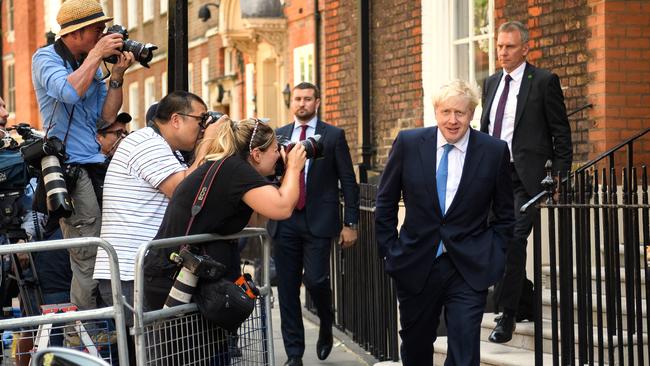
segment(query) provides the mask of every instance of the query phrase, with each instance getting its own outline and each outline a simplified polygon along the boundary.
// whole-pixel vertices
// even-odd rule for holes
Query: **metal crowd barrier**
[[[192,364],[267,365],[274,366],[273,336],[271,318],[270,256],[271,250],[271,242],[265,229],[248,228],[235,235],[223,236],[211,234],[204,234],[156,240],[151,241],[140,247],[136,257],[135,266],[134,301],[134,326],[131,333],[135,336],[136,361],[138,366],[151,364],[160,365]],[[144,259],[147,251],[153,248],[177,247],[183,244],[198,244],[220,240],[229,240],[259,236],[263,249],[263,285],[259,287],[261,293],[253,313],[241,326],[236,335],[230,334],[207,321],[199,313],[194,303],[153,311],[144,311]]]
[[[57,323],[95,322],[99,319],[113,319],[115,323],[119,364],[128,366],[128,353],[123,306],[111,306],[102,308],[89,310],[82,310],[57,314],[51,314],[18,318],[0,320],[0,330],[24,328],[34,329],[41,325]],[[72,239],[57,240],[4,245],[0,246],[0,255],[64,249],[77,248],[88,246],[97,246],[106,251],[109,260],[113,301],[114,304],[124,304],[119,275],[119,266],[115,249],[107,242],[99,238],[76,238]]]

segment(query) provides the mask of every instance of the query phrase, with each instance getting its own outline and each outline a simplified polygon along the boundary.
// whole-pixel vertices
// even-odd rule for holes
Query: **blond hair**
[[[257,119],[248,119],[240,121],[233,121],[228,118],[221,122],[217,128],[216,137],[212,139],[204,139],[201,144],[209,144],[204,161],[211,160],[219,160],[234,155],[239,154],[244,157],[248,155],[252,149],[257,148],[263,151],[267,149],[275,138],[275,131],[266,123]]]
[[[477,88],[471,85],[468,82],[458,79],[444,85],[437,91],[432,99],[433,101],[434,108],[450,98],[459,96],[467,99],[469,103],[469,108],[473,111],[479,102],[479,98]]]

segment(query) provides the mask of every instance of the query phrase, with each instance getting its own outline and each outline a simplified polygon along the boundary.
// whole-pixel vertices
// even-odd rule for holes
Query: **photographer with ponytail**
[[[181,182],[171,199],[157,235],[155,239],[176,237],[185,235],[191,218],[191,209],[198,191],[208,171],[215,164],[219,167],[213,182],[209,189],[200,213],[194,217],[188,235],[207,233],[226,235],[237,233],[246,226],[254,212],[269,219],[282,220],[291,216],[299,196],[299,177],[306,160],[306,154],[303,146],[298,146],[287,153],[280,149],[273,129],[265,123],[255,118],[237,122],[226,120],[220,123],[214,139],[206,140],[201,143],[207,145],[205,162]],[[178,248],[150,249],[145,259],[145,309],[150,310],[162,308],[172,286],[177,266],[167,258]],[[233,281],[240,276],[239,255],[236,240],[230,241],[219,241],[202,245],[205,253],[228,268],[224,277]],[[266,177],[274,174],[276,162],[281,157],[287,166],[280,186],[276,187]]]

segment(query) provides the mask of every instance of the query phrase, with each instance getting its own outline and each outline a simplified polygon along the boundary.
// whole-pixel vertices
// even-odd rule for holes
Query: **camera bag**
[[[255,306],[255,299],[248,296],[243,288],[236,284],[232,281],[225,278],[209,281],[203,279],[199,280],[197,289],[193,295],[193,300],[197,305],[203,317],[209,320],[218,326],[234,333],[239,327],[252,313]],[[185,234],[188,235],[194,219],[202,209],[210,189],[219,170],[227,158],[219,162],[213,162],[205,176],[197,193],[191,209],[191,217]]]

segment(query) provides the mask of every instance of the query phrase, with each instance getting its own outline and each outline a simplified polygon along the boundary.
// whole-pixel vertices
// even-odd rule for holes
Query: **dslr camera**
[[[44,189],[47,199],[47,209],[50,216],[57,217],[70,217],[73,211],[70,197],[68,193],[65,178],[61,164],[66,159],[65,146],[59,138],[52,136],[51,137],[33,138],[25,138],[26,141],[30,141],[20,148],[20,151],[24,161],[35,169],[41,171],[44,184]],[[19,129],[18,132],[22,134]]]
[[[117,33],[123,35],[123,45],[120,51],[123,52],[132,52],[135,57],[135,60],[139,62],[144,68],[149,68],[148,64],[152,59],[154,50],[158,49],[158,46],[148,43],[144,44],[128,38],[128,30],[122,25],[115,24],[108,28],[106,34]],[[103,60],[113,64],[117,63],[118,59],[117,55],[111,55]]]
[[[288,154],[296,145],[300,144],[305,147],[306,155],[306,159],[318,159],[322,158],[324,153],[324,149],[323,144],[320,142],[321,136],[317,134],[312,137],[310,137],[304,140],[296,142],[292,142],[287,140],[278,140],[279,145],[283,147]],[[276,171],[275,175],[279,177],[284,175],[285,167],[283,160],[279,158],[276,164]]]
[[[220,112],[214,111],[208,111],[204,113],[203,113],[201,122],[200,123],[200,127],[204,129],[215,122],[225,114]]]

